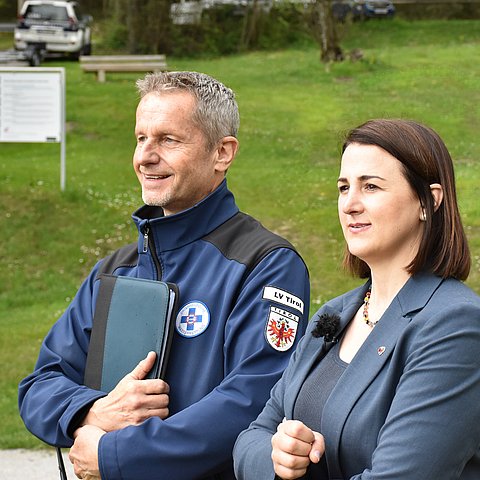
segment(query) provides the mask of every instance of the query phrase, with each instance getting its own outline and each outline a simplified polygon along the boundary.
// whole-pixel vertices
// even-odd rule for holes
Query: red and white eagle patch
[[[271,306],[266,324],[265,333],[265,337],[268,343],[275,349],[279,351],[286,351],[290,349],[294,342],[298,328],[299,318],[298,316],[286,310],[277,307]]]

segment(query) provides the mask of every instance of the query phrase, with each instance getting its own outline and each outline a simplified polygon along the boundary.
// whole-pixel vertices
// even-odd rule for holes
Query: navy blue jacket
[[[84,371],[98,289],[98,275],[105,270],[117,275],[156,279],[177,283],[180,293],[180,308],[166,378],[170,386],[170,417],[163,421],[155,417],[141,424],[103,435],[99,445],[99,464],[104,480],[233,478],[232,449],[237,435],[257,416],[267,399],[271,388],[284,370],[300,336],[304,333],[308,319],[309,291],[308,273],[304,262],[289,243],[265,229],[254,219],[239,211],[224,181],[217,190],[194,207],[175,215],[163,217],[158,208],[143,206],[133,217],[139,231],[138,245],[125,247],[112,257],[98,263],[80,288],[74,300],[44,339],[34,373],[22,381],[19,388],[19,404],[22,417],[28,429],[49,444],[67,447],[72,444],[71,436],[81,414],[92,402],[106,393],[83,387]],[[290,328],[281,334],[274,328],[282,322]]]
[[[321,419],[321,429],[326,445],[325,454],[329,475],[316,480],[340,479],[361,480],[385,479],[406,480],[480,480],[480,297],[456,279],[443,280],[430,274],[419,274],[409,280],[395,298],[342,375],[326,402]],[[271,438],[282,418],[292,419],[297,395],[312,366],[325,355],[327,342],[310,334],[321,314],[338,315],[341,320],[340,331],[348,324],[362,304],[368,286],[363,286],[328,302],[313,317],[307,332],[301,341],[281,379],[276,385],[264,410],[248,429],[240,434],[234,449],[235,471],[239,480],[273,480],[274,475],[271,457]]]

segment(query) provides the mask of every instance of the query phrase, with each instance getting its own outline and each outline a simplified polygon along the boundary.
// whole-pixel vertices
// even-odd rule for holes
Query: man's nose
[[[155,143],[147,139],[137,150],[137,161],[141,164],[158,163],[160,160],[160,156],[156,148]]]

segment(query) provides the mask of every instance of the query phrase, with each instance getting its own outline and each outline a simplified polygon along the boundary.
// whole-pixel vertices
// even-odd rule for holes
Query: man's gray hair
[[[208,149],[214,148],[223,137],[230,136],[237,137],[240,122],[238,108],[233,91],[220,82],[204,73],[188,72],[161,72],[148,74],[142,79],[137,80],[136,85],[142,99],[148,93],[155,93],[185,91],[189,92],[195,97],[197,105],[195,110],[192,114],[192,118],[195,123],[206,135]]]

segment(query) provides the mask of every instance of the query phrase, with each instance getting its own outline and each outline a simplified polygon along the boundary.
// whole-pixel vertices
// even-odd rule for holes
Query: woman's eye
[[[373,184],[366,184],[365,188],[369,191],[373,191],[373,190],[377,189],[377,186]]]

